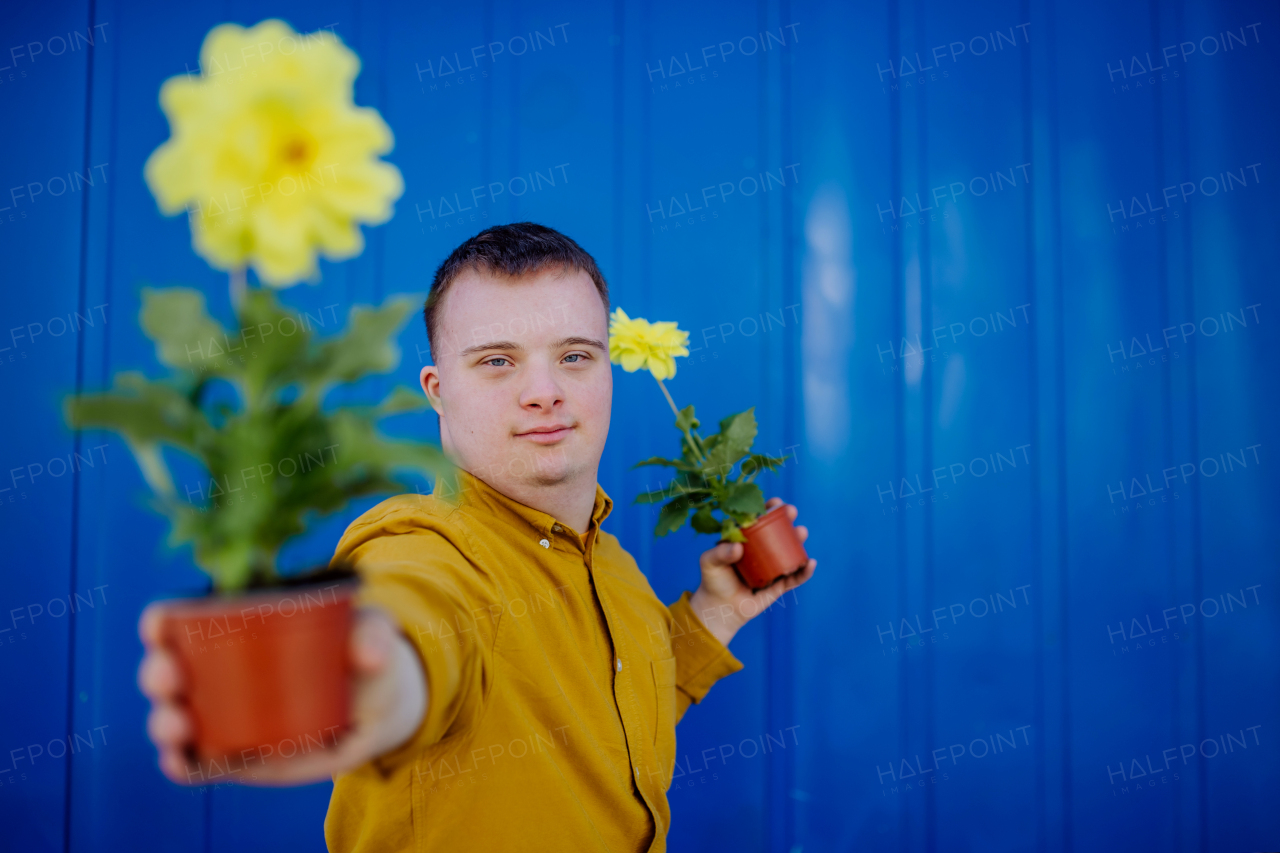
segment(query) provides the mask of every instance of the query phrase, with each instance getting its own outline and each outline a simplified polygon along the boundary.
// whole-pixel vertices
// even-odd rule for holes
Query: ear
[[[434,365],[427,365],[420,370],[420,385],[434,410],[439,415],[442,409],[442,401],[440,395],[440,378],[438,368]]]

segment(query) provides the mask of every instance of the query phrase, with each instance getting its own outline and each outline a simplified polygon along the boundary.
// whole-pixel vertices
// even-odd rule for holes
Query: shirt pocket
[[[676,658],[672,658],[652,660],[651,667],[656,697],[656,706],[654,742],[660,756],[665,760],[667,756],[674,754],[674,733],[676,710],[676,697],[677,665]]]

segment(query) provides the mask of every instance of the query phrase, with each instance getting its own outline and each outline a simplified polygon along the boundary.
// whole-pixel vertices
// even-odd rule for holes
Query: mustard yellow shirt
[[[405,495],[387,500],[357,519],[345,532],[333,559],[353,561],[363,581],[359,601],[388,609],[422,657],[430,702],[420,728],[402,747],[336,779],[324,830],[330,851],[642,851],[665,851],[670,815],[666,794],[674,770],[676,721],[720,679],[743,665],[707,631],[689,605],[689,591],[670,607],[662,605],[632,557],[599,525],[611,513],[612,501],[599,485],[589,529],[581,534],[546,513],[524,506],[463,470],[455,480],[440,478],[431,496]]]

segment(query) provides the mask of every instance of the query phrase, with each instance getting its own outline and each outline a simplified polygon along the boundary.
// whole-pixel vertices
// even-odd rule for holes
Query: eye
[[[484,364],[493,364],[496,362],[508,362],[509,360],[504,357],[495,357],[485,361]],[[503,366],[501,365],[497,365],[498,367]]]
[[[565,357],[566,360],[571,359],[580,359],[585,360],[588,356],[584,353],[571,353]],[[575,361],[569,363],[580,363]]]

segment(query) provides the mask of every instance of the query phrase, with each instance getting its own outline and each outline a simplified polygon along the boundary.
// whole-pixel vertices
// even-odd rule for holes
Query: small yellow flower
[[[375,109],[354,106],[352,84],[360,69],[360,59],[329,30],[300,36],[282,21],[272,19],[248,29],[229,23],[211,29],[201,47],[200,76],[178,75],[163,83],[159,100],[171,126],[171,138],[152,153],[145,167],[146,181],[165,215],[189,211],[194,249],[216,269],[231,270],[252,266],[262,282],[281,288],[315,276],[317,251],[334,261],[360,254],[364,242],[358,223],[380,224],[391,218],[393,202],[403,193],[403,180],[396,166],[376,159],[394,146],[391,131]]]
[[[630,319],[621,308],[616,308],[610,319],[609,349],[611,362],[620,364],[629,373],[646,367],[658,381],[673,377],[676,371],[675,356],[688,356],[688,333],[677,328],[676,322],[659,322],[651,323],[641,318]]]

